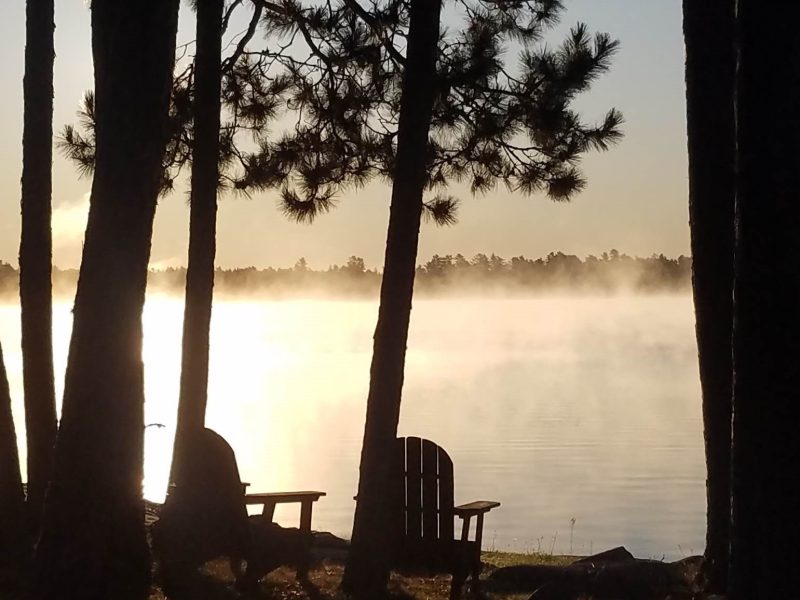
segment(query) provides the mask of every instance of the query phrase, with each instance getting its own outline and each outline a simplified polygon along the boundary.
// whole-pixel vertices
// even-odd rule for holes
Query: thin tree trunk
[[[736,140],[734,102],[736,58],[734,37],[735,23],[735,1],[703,3],[692,0],[683,0],[686,53],[687,121],[689,160],[689,206],[693,264],[693,286],[701,386],[702,390],[707,476],[707,524],[704,569],[705,589],[710,592],[724,593],[727,582],[729,544],[730,496],[731,413],[733,372],[731,340],[732,333],[735,170]]]
[[[798,583],[793,575],[800,559],[800,521],[796,515],[800,502],[800,489],[797,485],[797,466],[800,459],[800,436],[797,431],[800,420],[800,196],[797,179],[800,168],[800,120],[797,113],[800,102],[800,38],[796,30],[800,17],[800,2],[763,3],[757,0],[738,0],[740,52],[737,97],[738,172],[736,206],[736,247],[733,346],[734,354],[731,561],[729,592],[730,600],[769,600],[798,597]]]
[[[96,104],[96,165],[74,314],[74,321],[52,479],[45,504],[42,535],[37,550],[37,593],[42,599],[81,598],[87,600],[139,600],[147,597],[150,566],[145,536],[142,491],[143,457],[143,417],[142,314],[153,223],[167,132],[167,118],[174,60],[178,7],[178,0],[94,0],[91,5]]]
[[[364,598],[376,598],[385,588],[389,573],[389,544],[385,507],[389,456],[398,427],[408,333],[424,190],[427,178],[426,169],[427,145],[435,93],[437,49],[441,6],[441,0],[411,0],[409,36],[398,130],[397,160],[394,176],[378,320],[375,332],[358,492],[351,546],[342,585],[345,590]]]
[[[200,0],[197,5],[197,53],[195,61],[194,142],[191,179],[189,256],[187,270],[180,391],[172,478],[180,482],[180,471],[187,455],[186,440],[204,428],[207,398],[209,359],[209,340],[214,278],[215,239],[217,204],[220,117],[221,49],[223,0]]]
[[[11,400],[2,349],[0,345],[0,565],[13,556],[21,553],[22,531],[24,500],[15,428],[11,408]]]
[[[52,291],[51,274],[52,252],[51,217],[52,167],[53,72],[54,58],[54,0],[26,0],[26,34],[24,91],[23,163],[21,209],[21,239],[19,256],[24,398],[27,446],[27,499],[29,524],[32,532],[38,528],[45,491],[50,474],[51,463],[57,428],[52,349]]]

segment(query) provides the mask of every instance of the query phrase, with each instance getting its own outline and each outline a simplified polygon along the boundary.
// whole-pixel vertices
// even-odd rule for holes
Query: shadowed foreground
[[[495,552],[483,552],[482,592],[477,597],[467,585],[462,597],[495,600],[723,600],[723,597],[707,597],[696,595],[692,584],[700,566],[701,557],[691,557],[672,563],[634,559],[623,549],[616,549],[587,559],[539,554],[514,554]],[[157,583],[151,589],[150,600],[334,600],[346,600],[350,597],[339,590],[343,572],[345,551],[327,545],[326,549],[318,548],[307,581],[298,581],[293,568],[281,567],[268,574],[255,589],[243,591],[236,588],[234,575],[225,559],[210,561],[194,574],[180,583],[181,590],[167,597]],[[386,600],[446,600],[450,591],[450,576],[415,573],[392,573]],[[27,600],[28,596],[16,577],[7,572],[0,574],[0,599]]]
[[[700,564],[700,557],[692,557],[673,563],[634,559],[623,550],[627,557],[597,555],[597,560],[536,554],[511,554],[492,552],[483,553],[482,591],[475,597],[467,585],[463,598],[479,597],[488,600],[642,600],[687,600],[701,598],[693,595],[692,584]],[[207,563],[192,581],[185,581],[186,588],[179,598],[219,600],[324,600],[345,600],[351,597],[339,591],[343,570],[343,556],[328,556],[317,561],[311,570],[307,581],[298,581],[292,568],[281,567],[264,578],[257,589],[245,592],[236,589],[233,575],[226,560],[218,560]],[[388,588],[387,599],[413,599],[446,600],[450,592],[450,576],[415,573],[393,573]],[[154,588],[149,600],[163,600],[167,598],[159,588]]]

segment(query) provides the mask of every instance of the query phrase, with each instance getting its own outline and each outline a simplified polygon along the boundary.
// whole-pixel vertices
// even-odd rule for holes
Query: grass
[[[494,551],[482,552],[482,561],[495,568],[499,568],[518,565],[550,565],[561,566],[569,564],[574,561],[577,557],[536,552],[517,553]]]

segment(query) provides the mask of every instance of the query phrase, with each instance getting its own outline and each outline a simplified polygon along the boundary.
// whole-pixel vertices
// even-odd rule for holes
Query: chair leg
[[[471,571],[471,576],[473,584],[476,588],[479,584],[480,580],[480,576],[482,569],[482,565],[480,555],[480,553],[478,553],[471,562],[472,562]]]
[[[309,500],[304,500],[301,505],[300,525],[299,532],[301,542],[300,553],[296,574],[297,579],[303,581],[308,580],[308,574],[310,566],[310,558],[311,548],[313,544],[313,536],[311,529],[313,502]]]
[[[460,600],[463,589],[464,584],[466,580],[467,575],[466,571],[458,570],[452,574],[451,587],[449,599],[451,600]]]
[[[482,538],[484,522],[484,514],[482,513],[477,516],[476,528],[475,553],[471,560],[472,566],[472,588],[476,596],[479,592],[480,584],[480,574],[482,569],[481,556]]]
[[[230,556],[228,560],[230,568],[235,580],[238,580],[244,576],[243,560],[237,556]]]

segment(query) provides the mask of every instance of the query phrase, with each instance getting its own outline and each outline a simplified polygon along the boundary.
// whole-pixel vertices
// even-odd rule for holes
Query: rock
[[[581,564],[585,563],[594,564],[599,564],[625,562],[632,562],[636,560],[632,554],[627,549],[622,546],[620,546],[599,553],[576,560],[573,564]]]
[[[273,570],[284,565],[296,566],[301,563],[307,550],[306,540],[298,528],[290,527],[285,528],[273,523],[265,523],[260,515],[250,516],[250,528],[252,544],[247,562],[245,579],[254,583]]]
[[[349,543],[347,540],[338,537],[329,532],[313,532],[313,548],[329,548],[347,550],[349,547]]]
[[[325,559],[330,559],[336,561],[345,561],[349,550],[349,542],[328,532],[313,532],[313,542],[310,551],[310,556],[313,561],[319,561]]]
[[[687,599],[691,597],[691,584],[702,557],[691,557],[672,563],[637,559],[622,546],[574,562],[564,566],[542,565],[521,565],[498,569],[489,576],[488,583],[496,588],[511,591],[535,590],[529,600],[575,600],[589,596],[594,600],[651,600],[658,598]]]
[[[497,569],[489,575],[488,580],[493,586],[507,590],[517,590],[521,591],[537,589],[551,582],[561,580],[572,575],[568,566],[538,565],[517,565]]]
[[[563,583],[549,583],[542,586],[535,591],[529,600],[578,600],[581,596],[576,586],[567,584]]]

